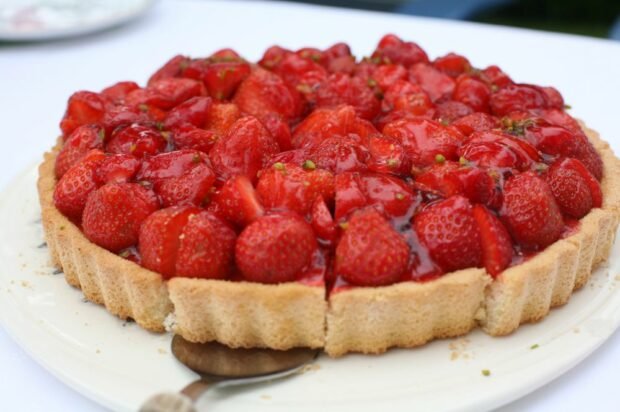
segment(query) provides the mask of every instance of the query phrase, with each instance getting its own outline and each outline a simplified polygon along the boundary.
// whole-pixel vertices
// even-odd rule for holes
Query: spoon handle
[[[179,392],[166,392],[157,394],[148,399],[140,408],[140,412],[196,412],[194,402],[198,400],[211,385],[213,383],[203,379],[199,379],[189,384]]]

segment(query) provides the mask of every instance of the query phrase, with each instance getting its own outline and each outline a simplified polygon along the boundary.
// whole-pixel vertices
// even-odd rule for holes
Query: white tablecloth
[[[143,18],[125,27],[99,34],[46,44],[0,44],[0,188],[4,188],[16,175],[39,160],[42,154],[54,141],[67,97],[77,89],[97,90],[118,80],[132,79],[143,83],[151,71],[177,52],[203,57],[217,48],[231,46],[250,59],[257,59],[265,48],[275,43],[294,48],[307,45],[326,46],[338,40],[348,41],[359,55],[368,53],[382,34],[391,31],[389,21],[379,18],[372,25],[359,25],[368,15],[356,12],[288,5],[283,3],[252,11],[237,2],[179,1],[163,1]],[[476,66],[498,63],[518,81],[554,85],[561,90],[576,116],[583,118],[619,151],[620,147],[620,129],[618,95],[620,91],[620,44],[587,38],[504,29],[493,29],[461,23],[411,19],[411,30],[419,35],[415,38],[433,57],[451,50],[466,54]],[[620,410],[618,391],[620,356],[620,333],[616,333],[600,349],[572,370],[545,387],[502,409],[506,411],[605,411]],[[66,386],[36,363],[0,328],[0,411],[96,411],[104,409]],[[446,28],[426,37],[415,30],[420,25]]]

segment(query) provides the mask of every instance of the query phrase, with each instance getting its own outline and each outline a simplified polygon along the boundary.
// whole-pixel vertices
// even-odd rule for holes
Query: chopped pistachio
[[[533,350],[538,348],[539,346],[539,344],[534,344],[530,346],[530,349]]]
[[[399,200],[403,200],[405,198],[404,194],[400,193],[396,193],[395,196],[396,199]]]
[[[446,160],[445,156],[441,154],[437,154],[435,157],[435,162],[438,163],[444,163]]]
[[[285,165],[281,162],[277,162],[273,164],[274,169],[282,171],[285,170]]]
[[[305,160],[302,166],[305,170],[314,170],[316,169],[316,165],[313,161],[308,159],[309,160]]]
[[[339,223],[339,226],[344,230],[346,230],[348,228],[349,224],[348,222],[343,222]]]
[[[483,369],[481,372],[483,376],[487,377],[491,375],[491,374],[490,370],[486,369]]]

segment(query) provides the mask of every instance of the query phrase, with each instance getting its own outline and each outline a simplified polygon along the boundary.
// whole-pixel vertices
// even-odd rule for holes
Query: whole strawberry
[[[465,198],[459,195],[433,203],[415,216],[413,222],[420,241],[428,250],[433,260],[447,272],[472,267],[480,267],[482,260],[482,253],[480,245],[480,232],[472,211],[472,204]]]
[[[583,217],[594,207],[601,207],[602,203],[602,194],[599,182],[595,178],[579,160],[570,158],[560,159],[553,163],[549,169],[546,179],[557,203],[564,215],[577,219]]]
[[[249,281],[264,283],[278,283],[292,281],[310,264],[313,256],[318,247],[312,227],[296,214],[276,214],[262,217],[245,228],[238,238],[235,249],[235,257],[237,266],[244,278]]]
[[[72,166],[82,159],[87,152],[93,149],[103,149],[105,132],[99,125],[84,125],[79,127],[74,130],[64,143],[62,148],[58,154],[55,166],[55,174],[57,179],[60,179],[67,171]]]
[[[345,230],[336,248],[335,267],[336,274],[340,275],[349,283],[362,286],[378,286],[392,284],[399,280],[408,267],[410,250],[408,244],[402,236],[394,230],[384,217],[371,207],[355,213],[348,222]]]
[[[507,181],[504,188],[504,198],[502,207],[500,211],[500,216],[515,241],[525,250],[539,250],[556,241],[562,233],[564,225],[561,213],[548,184],[533,172],[527,172],[515,176]]]
[[[96,178],[96,172],[101,163],[105,160],[106,156],[102,151],[96,149],[90,151],[76,164],[71,167],[60,179],[55,188],[53,197],[55,206],[58,210],[75,223],[79,223],[88,197],[98,186]]]
[[[148,216],[158,209],[159,203],[154,193],[138,184],[132,183],[110,183],[101,187],[89,196],[84,209],[82,225],[85,236],[92,242],[113,252],[117,252],[137,243],[139,230],[142,223]]]

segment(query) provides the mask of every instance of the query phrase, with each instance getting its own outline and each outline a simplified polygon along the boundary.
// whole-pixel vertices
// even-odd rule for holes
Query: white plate
[[[0,40],[9,41],[38,41],[82,35],[102,30],[125,23],[143,14],[154,4],[154,0],[32,0],[25,2],[21,0],[3,0],[0,6]]]
[[[239,389],[213,390],[202,402],[210,412],[249,410],[254,411],[307,411],[339,412],[346,408],[362,411],[385,409],[392,411],[480,411],[494,408],[509,402],[547,383],[582,360],[610,336],[620,322],[620,279],[609,274],[620,270],[620,246],[616,243],[612,251],[613,258],[609,266],[598,270],[588,285],[574,295],[568,305],[554,311],[541,323],[523,326],[513,335],[503,338],[491,338],[478,331],[460,339],[437,341],[415,350],[394,350],[380,356],[354,355],[335,360],[321,356],[316,369],[286,380]],[[180,389],[196,376],[177,363],[169,352],[170,335],[152,335],[134,324],[120,321],[98,306],[84,301],[80,292],[68,286],[61,275],[55,275],[48,263],[47,249],[40,247],[43,237],[35,188],[36,170],[32,169],[13,183],[0,199],[0,262],[0,319],[7,330],[32,356],[70,386],[113,410],[134,410],[150,395],[157,391]],[[487,368],[492,375],[486,377],[480,372]]]

